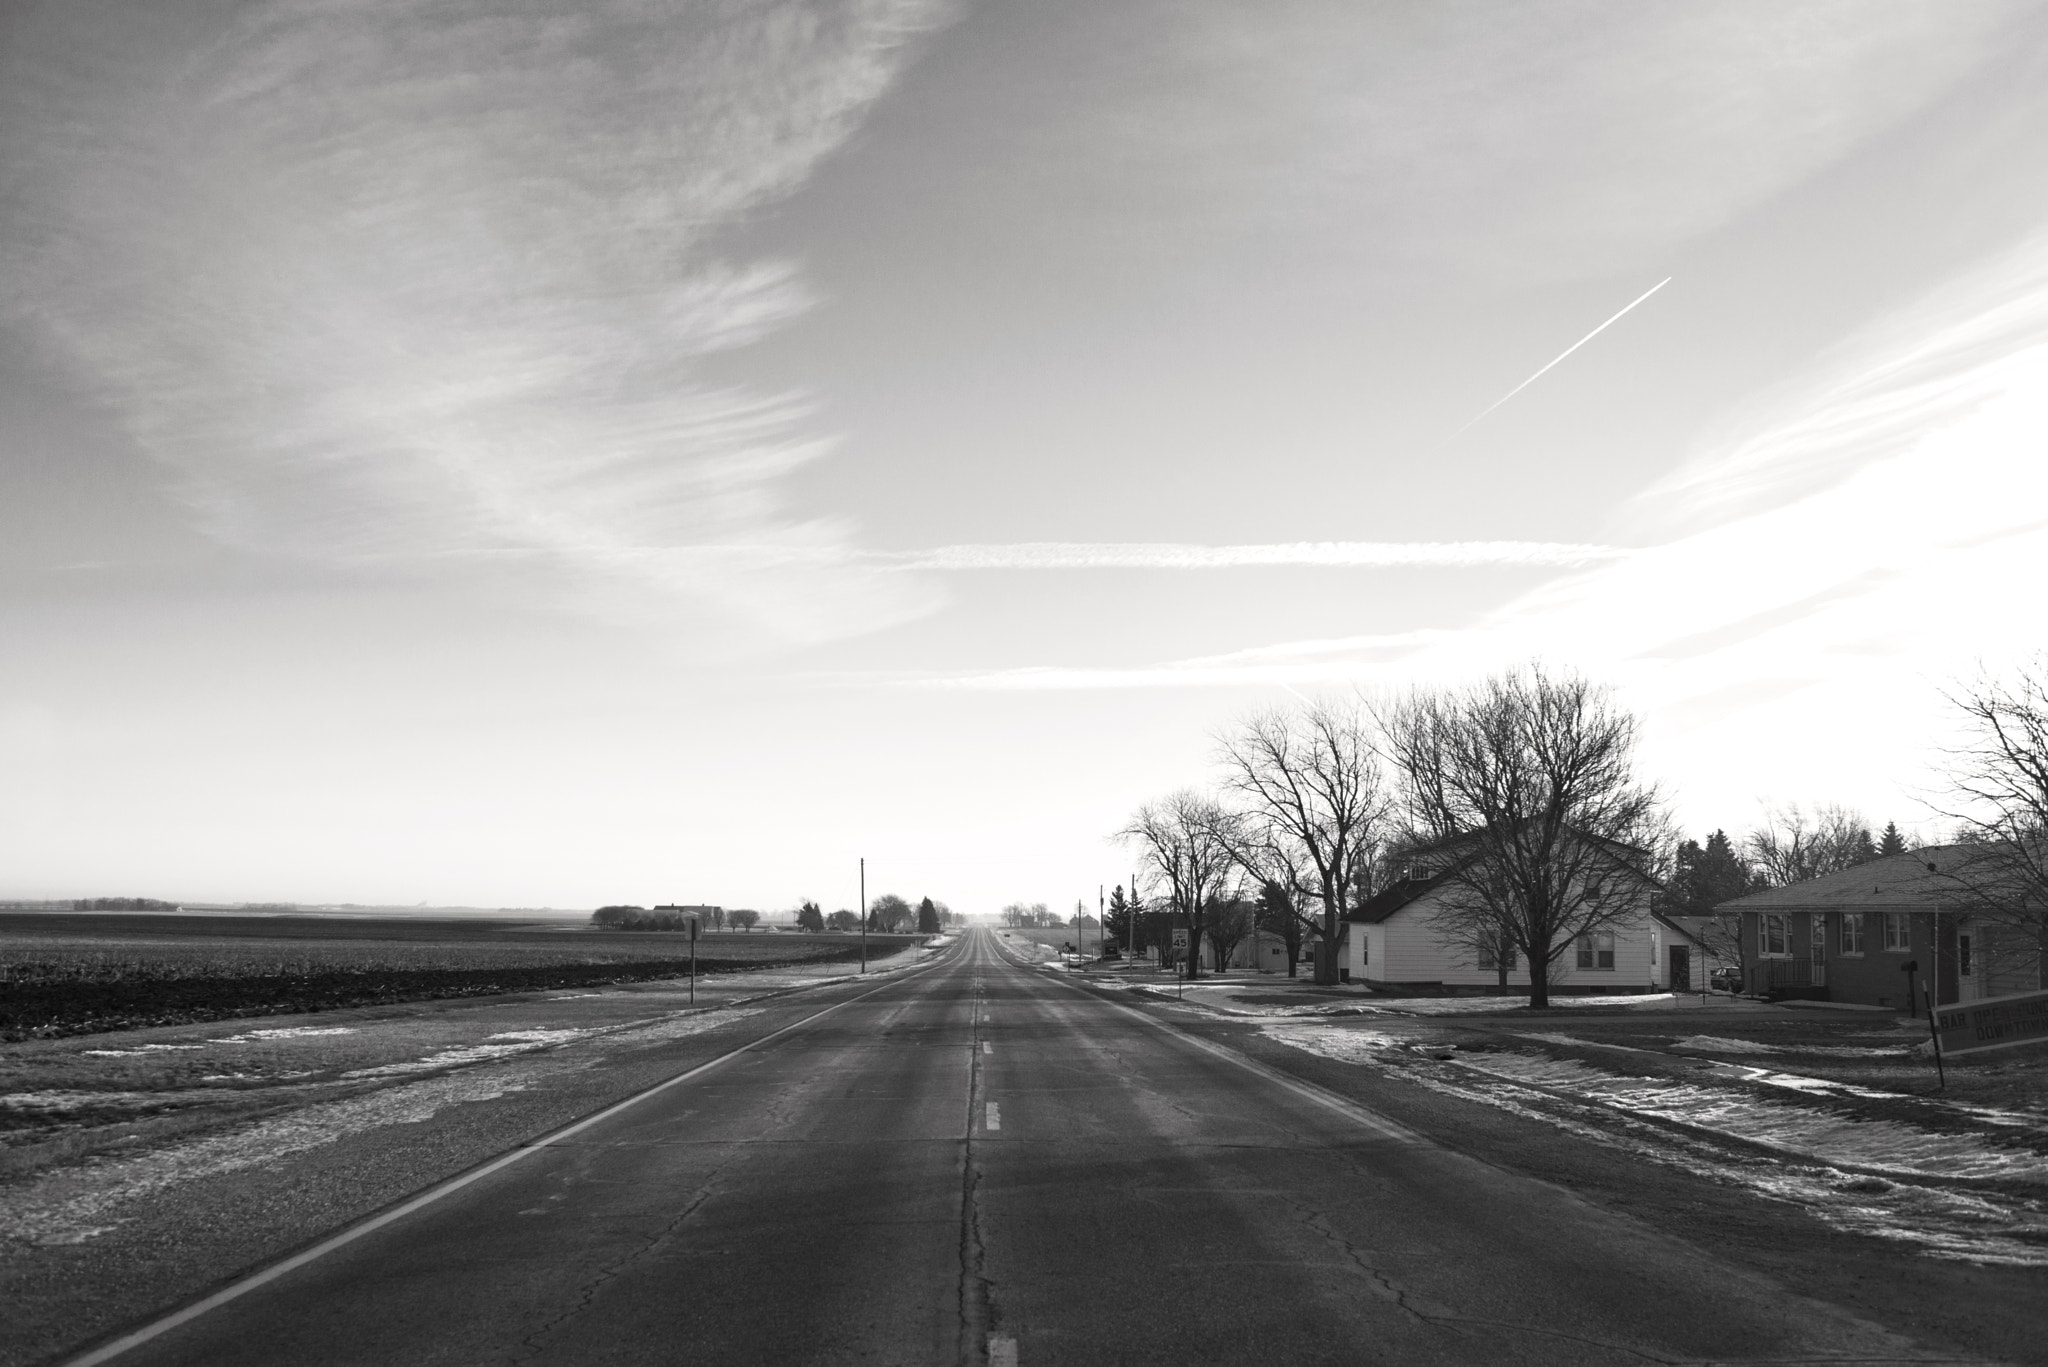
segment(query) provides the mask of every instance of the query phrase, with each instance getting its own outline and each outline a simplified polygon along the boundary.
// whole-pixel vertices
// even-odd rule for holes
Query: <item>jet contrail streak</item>
[[[1666,277],[1623,308],[1461,427],[1453,436],[1461,435],[1576,351],[1669,283],[1673,277]]]

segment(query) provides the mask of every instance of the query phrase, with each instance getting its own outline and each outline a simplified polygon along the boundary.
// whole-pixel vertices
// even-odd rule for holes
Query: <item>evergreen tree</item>
[[[1268,881],[1262,885],[1256,905],[1257,928],[1279,935],[1285,945],[1288,962],[1287,969],[1289,977],[1297,977],[1302,944],[1309,927],[1285,887],[1278,882]]]
[[[1907,847],[1904,839],[1894,822],[1888,821],[1884,829],[1877,852],[1880,856],[1904,853]]]
[[[1106,935],[1113,940],[1129,955],[1134,955],[1137,949],[1135,907],[1120,884],[1112,889],[1108,902],[1104,930]]]
[[[815,901],[807,899],[801,904],[796,917],[797,925],[801,930],[813,932],[823,932],[825,928],[824,918],[820,907]]]
[[[920,902],[917,913],[917,929],[919,934],[937,934],[940,930],[937,908],[930,897],[924,897]]]
[[[1705,914],[1718,904],[1754,890],[1758,883],[1753,872],[1737,853],[1724,830],[1716,829],[1703,845],[1693,840],[1683,841],[1678,848],[1675,870],[1666,894],[1671,909],[1686,914]]]

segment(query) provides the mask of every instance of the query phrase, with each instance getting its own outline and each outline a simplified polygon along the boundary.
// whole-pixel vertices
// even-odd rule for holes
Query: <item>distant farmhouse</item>
[[[2043,987],[2043,934],[2002,922],[1973,883],[1972,872],[1983,856],[1969,845],[1934,846],[1885,856],[1816,878],[1722,902],[1717,913],[1738,919],[1745,986],[1751,994],[1905,1008],[1918,1003],[1923,979],[1940,1005],[2038,990]]]

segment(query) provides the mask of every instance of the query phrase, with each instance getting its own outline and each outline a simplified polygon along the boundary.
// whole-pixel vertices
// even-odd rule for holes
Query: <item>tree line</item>
[[[1163,943],[1172,926],[1187,930],[1192,972],[1207,941],[1219,968],[1245,936],[1264,929],[1282,938],[1293,974],[1304,943],[1316,945],[1315,981],[1337,982],[1336,947],[1343,917],[1407,879],[1434,889],[1434,930],[1506,976],[1517,960],[1528,965],[1532,1005],[1547,1004],[1551,969],[1578,938],[1639,914],[1645,905],[1695,914],[1759,888],[1798,882],[1917,847],[1892,821],[1880,831],[1841,805],[1778,806],[1738,840],[1719,828],[1700,840],[1686,838],[1669,822],[1667,792],[1638,772],[1641,720],[1584,677],[1531,664],[1461,686],[1417,688],[1396,697],[1325,699],[1255,713],[1215,736],[1215,785],[1181,790],[1143,804],[1115,835],[1135,849],[1157,892],[1147,899],[1119,887],[1108,908],[1109,931],[1127,948]],[[1941,813],[1973,855],[1947,876],[1985,913],[2044,932],[2048,875],[2048,654],[2003,678],[1986,675],[1947,696],[1970,740],[1945,758],[1954,803]]]
[[[608,929],[666,931],[684,931],[695,921],[704,929],[735,928],[747,933],[761,921],[757,910],[711,907],[695,913],[675,908],[646,908],[634,905],[609,905],[598,908],[592,915],[592,925]]]

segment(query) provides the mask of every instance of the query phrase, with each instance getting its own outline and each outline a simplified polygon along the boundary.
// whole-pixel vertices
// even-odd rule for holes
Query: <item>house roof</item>
[[[1795,884],[1767,889],[1718,904],[1716,912],[1764,912],[1850,910],[1935,912],[1967,910],[1973,900],[1957,878],[1976,856],[1969,846],[1949,845],[1928,847],[1878,858]]]
[[[1348,923],[1376,924],[1383,921],[1413,902],[1429,890],[1443,882],[1446,875],[1439,874],[1431,877],[1414,878],[1404,877],[1395,881],[1345,913],[1342,919]]]
[[[1698,943],[1699,932],[1696,928],[1685,923],[1684,919],[1672,916],[1660,911],[1653,910],[1651,913],[1652,919],[1689,940]]]

